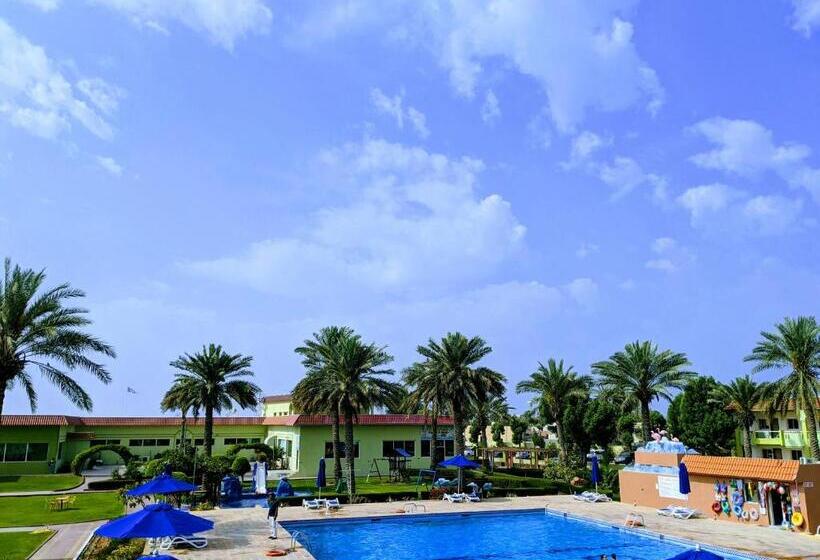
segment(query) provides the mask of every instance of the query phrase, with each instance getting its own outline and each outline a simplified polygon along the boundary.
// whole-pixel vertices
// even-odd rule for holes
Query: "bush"
[[[153,458],[161,460],[163,468],[168,464],[173,471],[182,472],[191,477],[193,470],[194,460],[195,454],[193,448],[186,446],[179,446],[159,453]]]
[[[152,478],[162,473],[164,469],[164,461],[161,459],[156,459],[156,458],[149,461],[145,464],[143,468],[143,472],[146,478]]]
[[[127,447],[120,445],[97,445],[83,451],[75,456],[71,463],[71,469],[74,474],[80,475],[82,470],[86,467],[87,462],[94,456],[103,451],[111,451],[119,455],[127,465],[133,459],[133,455]]]
[[[231,470],[238,476],[242,479],[251,469],[251,465],[247,458],[242,456],[237,456],[234,460],[231,466]]]
[[[89,490],[117,490],[132,485],[134,481],[124,479],[120,478],[121,479],[111,479],[95,481],[90,481],[87,486]]]
[[[111,539],[100,537],[94,537],[80,556],[80,560],[134,560],[140,556],[145,546],[145,540],[141,539]]]

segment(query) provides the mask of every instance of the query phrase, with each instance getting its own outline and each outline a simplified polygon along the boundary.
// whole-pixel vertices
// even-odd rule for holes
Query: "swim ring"
[[[720,502],[716,501],[712,503],[712,509],[714,513],[719,514],[720,514],[722,510]]]
[[[734,514],[739,518],[742,517],[743,511],[742,506],[741,506],[737,504],[733,506],[733,510]]]
[[[759,514],[758,510],[754,509],[750,511],[750,519],[753,521],[757,521],[759,518]]]
[[[749,521],[750,517],[750,515],[749,511],[743,511],[742,514],[742,519],[745,521]]]
[[[791,523],[796,527],[800,527],[803,523],[804,520],[802,514],[799,512],[794,512],[791,517]]]

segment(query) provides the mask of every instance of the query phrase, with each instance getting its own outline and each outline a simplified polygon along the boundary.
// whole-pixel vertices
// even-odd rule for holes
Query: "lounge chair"
[[[672,505],[668,505],[668,506],[656,510],[657,514],[662,516],[671,517],[674,513],[678,506]]]
[[[303,504],[302,504],[305,509],[314,510],[320,509],[321,506],[318,500],[314,499],[311,500],[303,499]]]
[[[481,501],[481,497],[474,491],[473,493],[464,495],[464,499],[468,502],[479,502]]]
[[[682,507],[678,507],[674,513],[673,511],[672,517],[679,519],[683,519],[686,520],[698,515],[698,510],[690,508]]]
[[[333,510],[337,511],[341,509],[341,505],[337,497],[332,499],[325,500],[325,508],[328,512]]]
[[[611,498],[610,498],[604,494],[589,491],[585,491],[580,494],[574,494],[573,498],[579,501],[583,501],[589,503],[611,502]]]
[[[167,537],[160,541],[159,548],[161,550],[167,551],[174,547],[187,546],[197,549],[201,549],[207,547],[208,543],[207,537],[202,536],[187,535],[183,536]]]
[[[450,502],[451,503],[464,503],[464,494],[454,493],[452,494],[444,493],[442,499]]]

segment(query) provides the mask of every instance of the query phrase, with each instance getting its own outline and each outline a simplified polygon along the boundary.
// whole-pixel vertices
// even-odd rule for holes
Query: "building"
[[[786,413],[770,411],[767,405],[760,405],[755,408],[755,419],[751,434],[752,452],[752,457],[799,460],[803,457],[810,456],[809,435],[810,426],[803,412],[795,410],[794,405],[790,406]],[[736,455],[743,455],[742,431],[738,430],[736,437]],[[820,425],[813,427],[820,435]]]
[[[0,474],[43,474],[60,470],[80,452],[97,444],[116,444],[125,446],[136,456],[147,460],[181,443],[181,419],[177,417],[87,417],[56,415],[3,415],[0,419]],[[328,416],[306,415],[294,411],[289,395],[277,395],[263,398],[263,415],[248,417],[218,417],[214,419],[213,454],[224,454],[230,446],[241,443],[262,443],[283,449],[285,471],[292,477],[314,477],[320,457],[332,458],[331,420]],[[357,475],[365,476],[377,465],[383,474],[387,468],[387,460],[395,448],[402,448],[411,455],[408,466],[412,468],[427,468],[430,463],[431,432],[428,419],[421,415],[367,414],[358,416],[355,421],[355,451]],[[441,458],[454,455],[453,419],[443,417],[438,420],[438,453]],[[185,437],[197,448],[204,444],[204,423],[201,417],[195,420],[188,418]],[[121,460],[112,452],[104,452],[100,458],[104,463],[115,464]]]
[[[798,461],[757,458],[704,456],[691,454],[650,452],[642,449],[636,452],[635,463],[619,472],[621,502],[657,508],[663,508],[671,505],[697,509],[700,514],[720,520],[769,526],[780,526],[793,520],[801,520],[797,530],[813,532],[820,523],[820,464],[805,464]],[[679,463],[684,463],[689,473],[691,492],[685,495],[679,492]]]

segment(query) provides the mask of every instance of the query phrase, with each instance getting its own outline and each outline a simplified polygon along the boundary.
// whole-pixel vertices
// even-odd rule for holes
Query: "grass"
[[[0,475],[0,493],[22,492],[35,491],[48,491],[67,490],[75,487],[81,484],[83,480],[82,477],[71,474],[51,474],[47,475]]]
[[[0,533],[0,560],[25,560],[49,538],[53,535],[53,531],[44,531],[40,532],[18,532]]]
[[[75,494],[76,502],[70,508],[59,511],[49,511],[46,503],[54,498],[48,496],[0,497],[0,527],[40,526],[82,522],[114,518],[124,514],[124,507],[116,492],[103,492],[99,493],[83,493]]]

